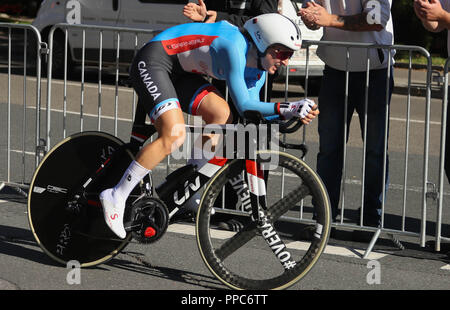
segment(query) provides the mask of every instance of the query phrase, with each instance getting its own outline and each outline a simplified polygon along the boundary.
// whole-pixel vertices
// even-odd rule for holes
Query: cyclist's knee
[[[215,108],[208,111],[202,115],[202,116],[204,120],[207,124],[222,124],[231,123],[233,118],[230,109],[228,105],[216,105]]]
[[[184,124],[180,124],[179,126],[174,126],[173,131],[172,129],[171,133],[162,135],[159,139],[161,139],[163,150],[167,156],[168,155],[172,153],[172,152],[182,146],[184,142],[186,137],[186,133]]]
[[[232,112],[230,110],[229,116],[228,114],[228,119],[226,121],[227,124],[231,124],[234,123],[234,116]]]
[[[204,99],[198,111],[198,113],[207,124],[223,124],[232,122],[232,116],[230,108],[228,104],[221,96],[214,92],[210,92]]]

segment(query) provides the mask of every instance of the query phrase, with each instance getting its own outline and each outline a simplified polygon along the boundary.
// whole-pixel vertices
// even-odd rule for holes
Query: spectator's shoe
[[[244,225],[241,221],[238,220],[233,218],[226,221],[222,221],[217,223],[218,228],[224,230],[230,231],[237,232],[241,231],[243,229]]]
[[[107,225],[119,238],[124,239],[126,236],[126,232],[124,228],[123,221],[125,206],[125,201],[121,201],[120,199],[116,199],[113,195],[113,189],[107,189],[100,193],[100,200],[103,208],[104,216],[105,221]]]
[[[301,240],[308,241],[312,240],[315,236],[316,232],[316,228],[315,225],[308,225],[299,231],[294,237],[297,240]],[[335,227],[331,227],[330,233],[330,237],[333,238],[336,236],[336,229]]]
[[[295,236],[294,238],[297,240],[312,240],[312,239],[314,236],[316,230],[314,225],[308,225],[300,230]]]
[[[368,210],[366,206],[364,212],[363,226],[374,227],[381,227],[381,210],[380,208],[369,210]],[[356,222],[359,226],[360,222],[361,208],[359,208],[358,211],[358,215],[357,222]]]
[[[352,241],[360,242],[365,243],[369,243],[372,239],[375,233],[376,232],[366,231],[362,231],[354,230],[352,233]]]
[[[372,227],[377,227],[377,228],[381,227],[381,209],[375,209],[375,212],[370,212],[369,210],[367,213],[365,208],[364,213],[363,226]],[[352,234],[352,240],[354,241],[367,243],[371,241],[373,237],[375,232],[371,231],[361,231],[355,230]],[[360,220],[361,208],[359,208],[358,211],[358,217],[357,224],[359,225],[360,224]]]

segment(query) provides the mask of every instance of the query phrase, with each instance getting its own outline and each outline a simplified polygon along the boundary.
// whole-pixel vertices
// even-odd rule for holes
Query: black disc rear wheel
[[[116,137],[100,132],[83,132],[69,137],[59,143],[44,157],[34,174],[30,187],[28,202],[28,214],[30,227],[37,242],[45,253],[58,262],[64,264],[71,260],[76,260],[83,266],[90,266],[102,263],[110,259],[120,252],[130,240],[130,234],[123,240],[117,238],[105,224],[102,208],[98,198],[99,193],[104,189],[112,187],[117,184],[125,170],[133,159],[133,154],[121,147],[124,143]],[[86,196],[76,208],[68,208],[69,202],[74,200],[75,191],[80,188],[110,155],[118,151],[124,153],[113,157],[110,164],[99,178],[89,184],[86,191]]]

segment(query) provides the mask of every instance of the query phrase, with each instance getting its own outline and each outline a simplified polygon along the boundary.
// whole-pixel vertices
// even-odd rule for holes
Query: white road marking
[[[445,270],[449,270],[450,272],[450,265],[448,264],[444,266],[439,269]]]
[[[364,250],[354,249],[346,247],[328,245],[323,253],[329,254],[357,258],[362,258],[366,252]],[[175,224],[170,225],[167,230],[169,232],[195,236],[195,227],[191,225],[181,224]],[[227,231],[217,230],[211,229],[211,238],[224,239],[232,237],[236,233]],[[306,242],[297,241],[285,244],[287,248],[298,250],[307,250],[310,244]],[[374,252],[372,251],[367,258],[369,260],[378,260],[388,255],[389,254]]]
[[[65,112],[66,114],[80,116],[80,112],[78,111],[74,111],[66,110]],[[83,112],[83,116],[95,118],[99,117],[98,116],[98,114],[94,114],[88,113]],[[104,120],[102,119],[114,120],[115,118],[114,116],[102,115],[100,115],[101,119]],[[119,121],[132,122],[132,118],[125,118],[117,117],[118,122]],[[63,114],[64,110],[52,108],[50,110],[53,112],[55,112]],[[44,112],[47,110],[45,107],[41,107],[41,111]],[[36,110],[36,107],[32,106],[27,108]]]
[[[327,245],[327,246],[324,252],[326,254],[336,255],[349,257],[360,258],[364,256],[365,252],[364,250],[354,249],[347,247]],[[305,242],[297,241],[292,242],[285,245],[289,248],[301,250],[307,250],[309,247],[309,243]],[[388,255],[388,254],[383,253],[371,252],[366,259],[371,260],[377,260],[382,258]]]
[[[84,84],[84,88],[87,88],[98,89],[99,85],[98,83],[93,83],[85,82]],[[116,87],[114,86],[110,86],[107,84],[101,84],[101,89],[104,90],[114,90],[115,92]],[[126,92],[132,92],[135,91],[131,88],[119,85],[118,86],[118,90]],[[81,86],[81,82],[72,82],[67,80],[66,83],[67,86],[72,86],[79,87]],[[64,80],[62,80],[52,79],[52,85],[55,84],[60,85],[64,85]],[[46,82],[47,84],[47,79],[41,79],[41,83],[46,85],[40,87],[46,89],[47,87]],[[27,77],[27,80],[34,82],[37,82],[37,79],[34,77]]]
[[[389,121],[393,122],[393,121],[406,123],[408,119],[401,117],[395,117],[391,116]],[[409,122],[413,124],[421,124],[419,125],[425,124],[425,120],[415,119],[410,119]],[[123,87],[119,87],[118,90],[132,93],[133,91],[132,89]],[[107,90],[115,90],[115,87],[111,86],[106,86],[102,85],[102,89]],[[69,114],[78,115],[81,113],[78,111],[71,111],[67,110],[66,113]],[[430,125],[441,125],[441,121],[434,121],[430,120]],[[68,82],[67,86],[80,86],[79,83]],[[107,116],[101,115],[101,119],[114,119],[114,116]],[[132,121],[132,118],[118,118],[119,121]],[[93,85],[85,84],[85,88],[97,88],[97,85]],[[99,115],[95,114],[84,113],[84,116],[95,117]],[[56,112],[63,113],[63,110],[57,109],[52,108],[51,111]],[[54,81],[54,83],[59,84],[63,84],[63,81]],[[352,117],[359,117],[355,111]],[[46,111],[46,107],[41,107],[41,111]],[[28,109],[37,109],[33,106],[29,106]]]
[[[26,151],[24,152],[22,150],[18,150],[12,149],[11,152],[13,153],[17,153],[22,154],[23,152],[25,155],[34,156],[35,156],[35,152]]]
[[[183,234],[190,235],[195,235],[195,227],[190,225],[177,224],[175,223],[168,226],[167,230],[169,232],[179,233]]]

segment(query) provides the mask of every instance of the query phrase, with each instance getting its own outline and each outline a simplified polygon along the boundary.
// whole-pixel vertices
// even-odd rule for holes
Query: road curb
[[[16,285],[15,284],[8,281],[4,280],[0,278],[0,290],[19,290],[20,288]]]
[[[404,95],[408,95],[408,93],[412,96],[422,97],[426,97],[426,87],[424,86],[411,86],[409,89],[407,85],[401,85],[399,86],[394,86],[393,93],[395,94]],[[443,99],[442,93],[442,89],[437,87],[432,87],[431,92],[431,98],[439,99]]]
[[[428,68],[428,66],[424,64],[411,64],[411,69],[414,70],[427,70]],[[409,63],[400,62],[396,62],[394,65],[394,68],[407,69],[409,69]],[[433,65],[431,67],[432,70],[437,71],[444,71],[444,67],[443,66]]]

